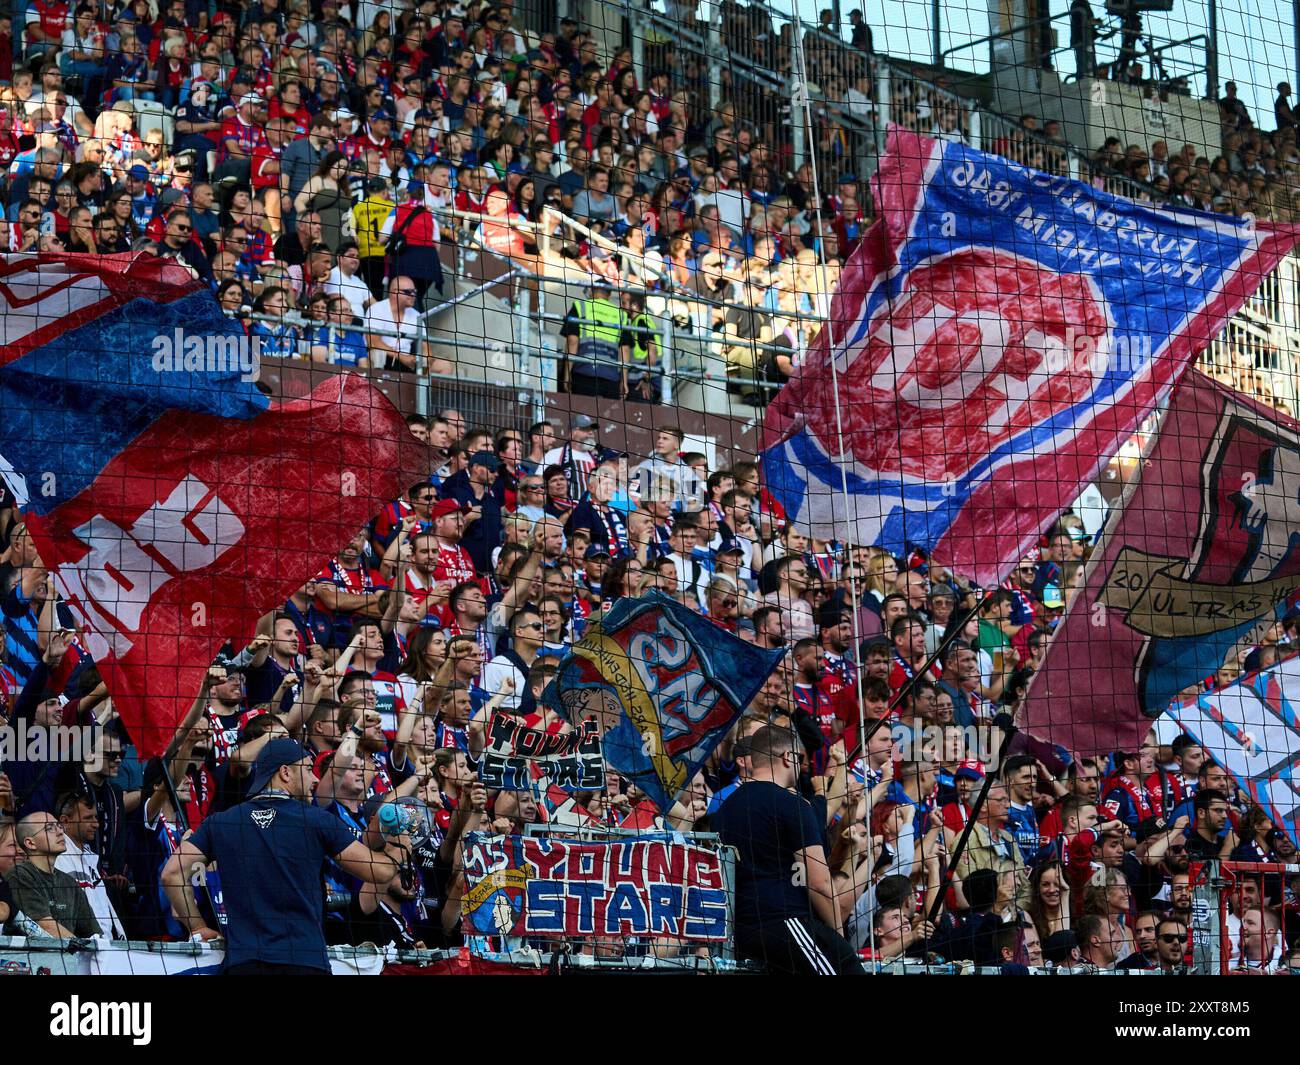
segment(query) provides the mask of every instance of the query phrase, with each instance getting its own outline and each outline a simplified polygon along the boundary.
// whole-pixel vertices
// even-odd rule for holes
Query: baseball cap
[[[590,559],[602,556],[606,558],[612,558],[611,553],[606,545],[595,544],[590,545],[584,554],[584,559]]]
[[[697,145],[689,150],[687,154],[687,158],[707,158],[709,154],[708,149],[702,145]]]
[[[265,788],[279,768],[300,762],[309,755],[298,742],[288,738],[276,738],[267,743],[256,759],[253,775],[248,794],[253,797],[258,794]]]
[[[386,190],[389,186],[385,178],[375,176],[368,179],[366,183],[366,188],[367,192],[381,192]]]
[[[1045,960],[1054,964],[1060,964],[1069,960],[1078,943],[1075,932],[1071,931],[1059,931],[1051,934],[1042,944],[1042,952]]]
[[[128,177],[135,180],[141,181],[145,181],[149,180],[150,174],[147,168],[143,165],[138,164],[131,167],[128,171]]]
[[[744,547],[739,539],[735,537],[723,537],[715,551],[716,555],[731,553],[744,553]]]
[[[240,106],[262,106],[266,101],[258,92],[248,92],[240,99]]]
[[[589,415],[579,414],[572,419],[571,425],[573,429],[593,430],[598,428],[598,421]]]
[[[982,766],[978,761],[970,760],[963,760],[955,772],[954,777],[958,779],[963,778],[970,779],[976,781],[983,781],[986,775]]]
[[[847,184],[857,184],[858,180],[857,176],[851,172],[845,172],[840,175],[838,179],[838,184],[842,185]]]
[[[462,505],[459,501],[452,499],[445,499],[438,502],[432,506],[430,513],[431,520],[435,521],[443,517],[456,513],[463,513],[467,508]]]
[[[469,458],[469,464],[482,466],[494,471],[500,468],[501,464],[500,460],[490,451],[483,450],[473,453]]]

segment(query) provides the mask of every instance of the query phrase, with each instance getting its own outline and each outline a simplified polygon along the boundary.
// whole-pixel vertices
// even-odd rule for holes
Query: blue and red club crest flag
[[[800,526],[816,537],[882,545],[901,555],[908,544],[923,546],[935,561],[989,584],[999,581],[1100,470],[1300,237],[1300,227],[1144,205],[956,144],[893,129],[874,186],[880,216],[844,269],[827,322],[796,374],[770,405],[765,424],[763,463],[767,486]]]
[[[785,652],[755,647],[659,591],[651,591],[637,599],[621,598],[562,659],[558,672],[542,700],[571,722],[594,719],[603,735],[604,761],[647,794],[661,811],[668,809],[761,688]]]
[[[383,395],[358,376],[335,376],[302,399],[272,403],[252,382],[254,351],[240,326],[223,317],[210,291],[173,263],[149,255],[13,257],[0,261],[0,294],[6,303],[0,340],[0,470],[21,508],[39,551],[142,756],[165,748],[221,642],[250,637],[258,616],[281,604],[405,484],[402,472],[420,459],[408,445],[404,420]]]

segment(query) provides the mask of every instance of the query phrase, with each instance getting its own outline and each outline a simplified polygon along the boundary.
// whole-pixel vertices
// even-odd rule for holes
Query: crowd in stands
[[[1196,864],[1212,858],[1286,862],[1296,855],[1285,834],[1188,738],[1158,735],[1101,763],[1050,747],[1004,758],[997,744],[1082,573],[1090,547],[1079,519],[1069,515],[1002,586],[980,594],[957,574],[877,549],[807,539],[762,487],[752,461],[713,470],[673,426],[657,430],[653,454],[638,464],[600,444],[594,419],[536,423],[523,433],[469,426],[455,409],[408,422],[443,465],[407,490],[262,623],[250,643],[219,655],[162,757],[140,762],[18,514],[5,509],[6,723],[91,725],[95,744],[77,757],[19,755],[0,774],[0,916],[10,931],[32,935],[181,939],[221,934],[220,865],[190,888],[162,876],[185,833],[248,797],[259,755],[273,740],[295,738],[311,758],[314,801],[361,841],[388,804],[417,799],[427,813],[418,837],[396,830],[382,844],[403,874],[370,886],[341,866],[327,870],[322,922],[329,943],[456,946],[465,884],[457,843],[471,830],[517,834],[531,825],[701,831],[753,770],[748,740],[767,725],[797,740],[801,786],[819,815],[843,934],[867,958],[1182,971],[1195,936],[1213,935],[1204,905],[1191,902]],[[613,771],[600,791],[567,793],[539,778],[531,791],[487,791],[474,772],[494,712],[557,735],[572,729],[539,698],[565,652],[612,603],[657,589],[747,641],[788,654],[683,797],[665,812]],[[1300,959],[1292,883],[1272,873],[1242,876],[1230,903],[1231,965],[1277,972]],[[1300,650],[1295,614],[1206,683],[1217,686]],[[997,774],[948,885],[944,867],[988,773]],[[576,943],[579,951],[680,954],[676,941]],[[192,914],[179,915],[167,890],[193,890]]]
[[[222,927],[218,868],[193,887],[197,920],[175,912],[161,873],[186,831],[246,798],[259,752],[290,736],[313,756],[314,799],[360,840],[395,797],[420,799],[433,814],[425,832],[385,840],[403,875],[373,886],[331,867],[323,919],[330,943],[457,945],[464,883],[458,841],[471,830],[515,833],[537,823],[701,830],[751,770],[747,737],[772,724],[799,738],[803,788],[820,811],[843,934],[869,957],[1177,970],[1205,925],[1189,886],[1200,860],[1290,861],[1295,849],[1198,746],[1162,735],[1103,764],[1057,751],[999,759],[996,721],[1013,712],[1080,577],[1090,544],[1078,518],[1067,518],[1001,587],[983,593],[919,555],[807,539],[761,485],[756,463],[684,451],[684,433],[661,423],[645,460],[602,447],[593,419],[477,427],[452,408],[408,424],[437,453],[437,471],[409,488],[263,623],[247,646],[226,648],[161,758],[140,761],[11,500],[0,512],[6,722],[95,724],[95,747],[78,760],[7,760],[0,787],[0,923],[25,935],[182,939]],[[282,1],[101,5],[32,0],[0,111],[0,157],[7,170],[0,243],[11,251],[153,252],[185,262],[263,342],[263,353],[356,367],[415,370],[419,309],[453,293],[455,249],[482,248],[541,271],[551,254],[577,266],[592,288],[567,317],[564,386],[653,403],[660,395],[648,299],[722,339],[747,396],[784,380],[826,310],[838,268],[861,240],[872,211],[859,176],[795,166],[779,122],[757,129],[736,100],[708,109],[699,77],[662,44],[657,66],[635,69],[629,48],[602,56],[594,37],[568,18],[542,33],[522,26],[509,3]],[[491,713],[503,711],[549,732],[571,728],[536,701],[560,657],[613,602],[656,588],[748,641],[789,653],[684,798],[665,813],[613,772],[598,792],[487,792],[473,769]],[[1107,162],[1191,205],[1256,210],[1295,173],[1294,125],[1264,135],[1236,117],[1216,162],[1107,145]],[[1232,965],[1262,972],[1298,963],[1293,887],[1273,874],[1245,878],[1230,907]],[[1297,624],[1291,616],[1211,684],[1296,652]],[[995,758],[998,776],[948,888],[942,870]],[[963,116],[918,93],[907,115],[960,138]],[[726,33],[788,63],[790,42],[733,21]],[[1004,147],[1054,168],[1052,124]],[[834,79],[819,30],[806,47],[817,77]],[[871,32],[857,18],[850,47],[869,53]],[[629,949],[672,952],[674,944],[640,942]]]

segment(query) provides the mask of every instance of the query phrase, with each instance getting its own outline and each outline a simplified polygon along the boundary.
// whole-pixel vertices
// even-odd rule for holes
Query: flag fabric
[[[1298,239],[1300,228],[1139,204],[1063,177],[1054,177],[966,147],[892,128],[874,187],[880,217],[844,267],[826,325],[765,416],[763,461],[765,483],[798,525],[816,537],[885,546],[900,556],[908,544],[921,546],[938,562],[989,586],[1002,578],[1126,440],[1208,342]]]
[[[634,840],[588,841],[529,836],[491,836],[477,832],[467,834],[462,848],[465,889],[462,906],[462,930],[466,935],[662,937],[695,941],[727,941],[732,925],[727,855],[719,844],[686,842],[675,836],[643,835]]]
[[[588,724],[562,735],[554,735],[540,729],[529,728],[512,715],[496,712],[491,717],[477,765],[478,779],[491,789],[520,791],[537,789],[542,777],[548,785],[570,792],[602,790],[605,782],[605,768],[599,737]]]
[[[1027,696],[1023,713],[1027,729],[1082,756],[1136,748],[1155,720],[1183,692],[1208,677],[1287,610],[1300,579],[1300,424],[1194,371],[1175,390],[1155,444],[1125,505],[1111,514],[1084,585],[1072,599]]]
[[[1272,668],[1248,676],[1217,691],[1172,706],[1165,712],[1233,777],[1238,788],[1247,793],[1252,802],[1262,807],[1274,825],[1284,831],[1293,844],[1298,846],[1297,819],[1300,814],[1300,720],[1296,717],[1300,698],[1300,658],[1293,657]]]
[[[405,484],[402,467],[412,459],[404,419],[380,393],[358,376],[335,376],[304,399],[274,404],[253,384],[256,355],[241,327],[222,315],[210,291],[175,266],[148,255],[12,257],[0,267],[0,292],[7,301],[0,364],[0,470],[17,498],[44,564],[74,616],[136,746],[145,758],[164,749],[222,641],[250,637],[259,615],[281,604]]]
[[[557,675],[543,694],[544,702],[574,724],[591,716],[599,722],[606,763],[644,791],[662,812],[668,809],[766,681],[785,651],[757,648],[659,591],[653,590],[638,599],[620,598],[603,618],[590,624],[584,636],[561,660]]]

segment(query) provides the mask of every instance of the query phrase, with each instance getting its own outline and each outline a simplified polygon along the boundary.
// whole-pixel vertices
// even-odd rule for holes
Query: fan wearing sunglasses
[[[162,240],[152,245],[155,254],[178,260],[192,270],[209,285],[213,285],[213,273],[209,262],[200,245],[193,238],[193,226],[188,207],[177,207],[168,213]]]

